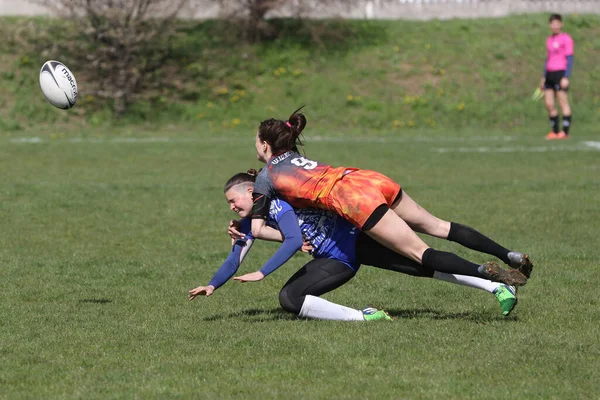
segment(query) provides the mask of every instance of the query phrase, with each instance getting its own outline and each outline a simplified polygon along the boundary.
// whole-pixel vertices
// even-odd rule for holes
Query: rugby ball
[[[40,86],[43,93],[47,100],[54,106],[61,109],[69,109],[74,106],[78,95],[78,87],[74,75],[65,65],[57,61],[51,60],[44,63],[40,71]]]

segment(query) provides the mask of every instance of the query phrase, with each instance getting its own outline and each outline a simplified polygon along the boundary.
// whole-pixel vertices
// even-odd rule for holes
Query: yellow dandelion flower
[[[283,67],[279,67],[279,69],[278,69],[280,72],[282,74],[286,72],[286,69]]]
[[[457,109],[459,111],[463,111],[465,107],[465,106],[464,102],[462,102],[458,104]]]
[[[209,108],[213,108],[213,106],[214,106],[212,102],[207,102],[206,107]]]
[[[396,52],[396,53],[400,51],[400,50],[399,46],[395,46],[394,48],[394,52]]]
[[[300,70],[298,69],[294,71],[293,74],[294,76],[298,76],[302,75],[303,72]]]
[[[398,120],[394,120],[393,123],[393,127],[397,128],[398,127],[400,126],[400,121]]]
[[[355,98],[350,94],[348,95],[347,95],[346,99],[348,100],[346,101],[351,101]]]
[[[425,45],[426,50],[427,49],[430,49],[431,45],[429,43]]]
[[[230,98],[230,102],[237,102],[239,100],[239,96],[237,95],[235,95]]]
[[[202,119],[206,116],[205,115],[204,113],[200,113],[197,115],[197,119]]]
[[[408,125],[409,127],[413,127],[415,126],[415,122],[411,120],[409,122],[408,120]]]
[[[277,77],[280,76],[280,72],[279,70],[275,70],[273,73],[273,75]]]
[[[231,122],[233,126],[239,125],[241,122],[242,121],[238,118],[233,118]]]

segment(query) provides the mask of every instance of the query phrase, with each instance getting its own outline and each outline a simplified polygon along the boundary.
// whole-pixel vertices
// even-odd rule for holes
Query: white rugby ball
[[[44,63],[40,71],[40,86],[43,93],[46,98],[51,104],[60,109],[69,109],[74,106],[78,95],[78,87],[74,75],[65,65],[57,61],[51,60]]]

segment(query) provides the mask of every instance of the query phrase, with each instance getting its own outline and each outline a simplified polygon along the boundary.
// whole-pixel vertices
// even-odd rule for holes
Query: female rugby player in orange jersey
[[[414,231],[457,242],[466,247],[498,257],[514,269],[506,271],[492,261],[479,266],[480,277],[515,286],[524,285],[531,272],[532,265],[527,254],[511,252],[470,227],[442,220],[430,214],[407,195],[398,184],[386,176],[374,171],[343,167],[335,168],[317,161],[306,159],[297,152],[297,144],[302,144],[298,138],[306,124],[306,117],[297,110],[285,121],[271,119],[261,122],[257,133],[255,145],[258,159],[268,164],[257,177],[253,194],[254,206],[252,213],[252,235],[258,237],[268,215],[270,200],[277,195],[296,208],[314,207],[331,210],[349,221],[377,241],[395,252],[404,255],[426,267],[433,267],[442,272],[450,270],[460,274],[461,268],[472,269],[474,264],[452,253],[433,250]],[[265,276],[258,271],[237,278],[242,281],[259,281]]]

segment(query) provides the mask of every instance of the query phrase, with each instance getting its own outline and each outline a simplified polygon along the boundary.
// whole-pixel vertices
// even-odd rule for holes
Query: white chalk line
[[[105,138],[85,138],[79,137],[62,139],[60,138],[45,138],[36,136],[32,137],[9,138],[8,141],[12,143],[37,144],[40,143],[129,143],[133,144],[140,143],[239,143],[245,138],[235,137],[213,137],[209,138],[187,137],[127,137]],[[417,143],[421,142],[425,143],[482,142],[511,142],[519,139],[519,137],[507,136],[481,136],[459,137],[437,137],[427,136],[393,137],[359,136],[335,137],[321,136],[320,135],[303,138],[307,142],[338,143],[409,143],[413,142]],[[252,141],[252,137],[248,137],[248,142]]]
[[[600,151],[600,142],[590,141],[584,141],[579,143],[562,146],[522,146],[500,147],[479,147],[435,148],[434,151],[441,153],[518,153],[523,152],[532,153],[555,152],[569,152],[592,151]]]
[[[306,139],[306,142],[335,143],[460,143],[468,144],[477,142],[496,143],[496,146],[448,147],[433,147],[430,151],[438,153],[516,153],[527,152],[531,153],[558,152],[600,151],[600,141],[587,141],[564,143],[564,142],[541,146],[502,146],[502,142],[514,142],[528,138],[510,136],[481,136],[459,137],[432,137],[424,136],[402,137],[336,137],[314,136]],[[159,143],[240,143],[243,139],[232,137],[199,138],[189,137],[127,137],[105,138],[83,138],[53,139],[38,137],[21,137],[19,138],[10,138],[9,142],[13,143],[28,144],[54,143],[91,144],[136,144]]]

